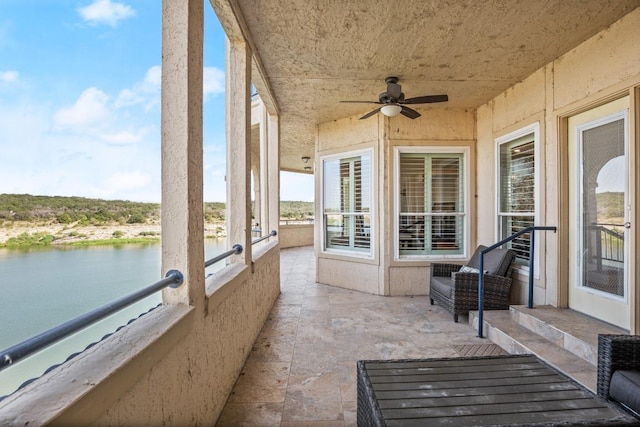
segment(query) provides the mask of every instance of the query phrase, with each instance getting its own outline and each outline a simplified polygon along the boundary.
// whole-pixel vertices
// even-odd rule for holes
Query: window
[[[324,250],[341,250],[371,255],[371,204],[372,184],[371,154],[367,153],[323,160],[323,214]]]
[[[452,149],[443,151],[407,149],[398,149],[396,157],[397,171],[397,190],[396,205],[397,217],[396,228],[398,255],[404,257],[415,255],[420,256],[437,256],[456,255],[465,256],[465,236],[467,225],[465,178],[466,174],[466,151]]]
[[[536,210],[535,204],[536,184],[535,161],[536,143],[538,129],[537,125],[506,136],[498,140],[498,225],[499,239],[503,239],[527,227],[535,226]],[[530,249],[530,234],[526,233],[506,245],[516,252],[518,260],[528,262]]]

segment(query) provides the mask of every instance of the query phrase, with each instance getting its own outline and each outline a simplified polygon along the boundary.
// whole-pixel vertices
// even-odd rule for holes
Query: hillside
[[[22,248],[26,247],[68,244],[72,245],[138,243],[158,241],[161,232],[160,219],[160,204],[113,200],[92,199],[79,197],[43,196],[34,196],[26,194],[0,194],[0,247]],[[225,204],[218,202],[208,202],[204,204],[205,238],[225,237]],[[313,202],[285,201],[281,203],[281,217],[288,220],[303,221],[313,216]]]
[[[0,224],[6,221],[14,221],[27,222],[38,224],[47,223],[93,225],[102,225],[115,223],[124,224],[157,224],[160,219],[160,203],[147,203],[118,200],[107,200],[78,197],[46,196],[36,196],[25,194],[0,194]],[[303,220],[313,216],[314,209],[312,202],[291,201],[281,201],[281,218],[293,220]],[[222,223],[225,219],[225,204],[218,202],[205,202],[204,207],[205,223]]]

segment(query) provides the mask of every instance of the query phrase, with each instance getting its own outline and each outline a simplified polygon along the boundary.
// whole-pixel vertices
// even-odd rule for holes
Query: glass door
[[[629,218],[628,141],[628,98],[624,98],[573,117],[569,119],[570,199],[570,263],[569,304],[572,308],[626,329],[630,328],[630,310],[628,294],[627,266],[629,258]]]

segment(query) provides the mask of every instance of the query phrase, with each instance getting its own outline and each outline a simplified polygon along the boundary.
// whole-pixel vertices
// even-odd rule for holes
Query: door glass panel
[[[624,274],[624,261],[625,199],[626,183],[624,118],[582,131],[582,180],[581,184],[582,238],[581,262],[582,286],[621,297],[625,297]]]

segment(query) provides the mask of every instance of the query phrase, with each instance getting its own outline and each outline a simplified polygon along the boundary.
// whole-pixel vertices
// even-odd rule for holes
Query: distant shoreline
[[[6,222],[0,226],[0,247],[15,248],[22,248],[34,246],[45,246],[68,245],[74,246],[137,243],[150,243],[159,242],[161,237],[161,224],[124,224],[116,223],[101,225],[59,224],[54,222],[43,224],[35,224],[28,222],[13,221],[15,222]],[[205,224],[205,238],[226,237],[226,228],[224,223]]]

